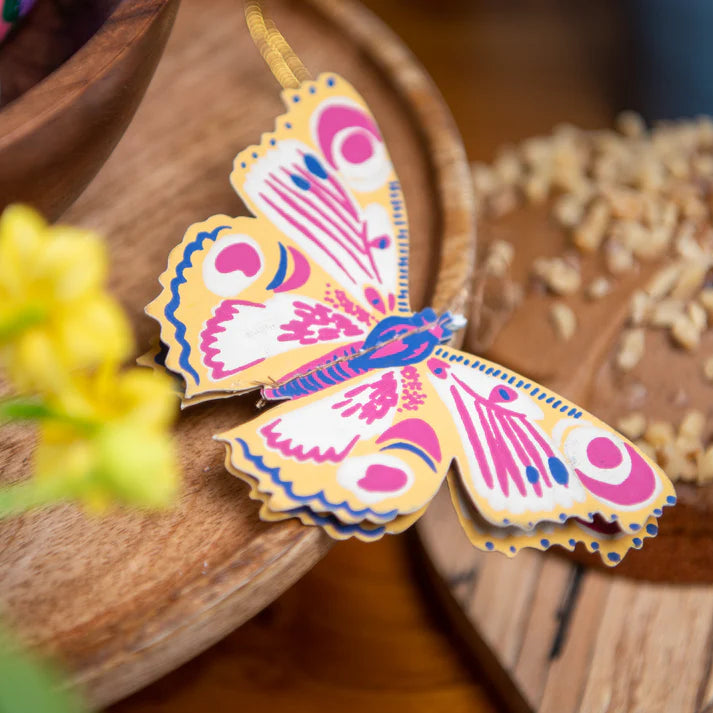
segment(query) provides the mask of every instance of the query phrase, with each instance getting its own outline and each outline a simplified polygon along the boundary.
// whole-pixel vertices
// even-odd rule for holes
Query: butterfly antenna
[[[272,73],[283,88],[298,88],[303,81],[311,80],[311,76],[309,72],[271,19],[265,15],[262,2],[258,0],[246,0],[244,10],[247,27],[253,41]]]

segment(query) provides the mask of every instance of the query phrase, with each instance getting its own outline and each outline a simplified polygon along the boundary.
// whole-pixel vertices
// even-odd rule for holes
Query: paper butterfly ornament
[[[610,565],[657,531],[657,517],[676,500],[671,482],[652,461],[603,423],[547,389],[496,364],[446,346],[454,331],[466,321],[458,315],[410,311],[408,289],[409,237],[404,198],[380,130],[362,98],[344,79],[329,73],[282,94],[288,111],[277,119],[275,130],[236,156],[231,183],[255,217],[214,216],[189,228],[160,279],[164,290],[146,309],[160,323],[165,367],[184,378],[186,404],[260,389],[264,402],[279,402],[253,420],[215,437],[227,446],[227,470],[251,484],[251,497],[262,502],[261,517],[270,521],[296,517],[306,524],[322,526],[332,537],[371,540],[402,531],[417,520],[446,477],[460,522],[476,547],[513,555],[526,546],[544,550],[555,543],[571,550],[579,541]]]

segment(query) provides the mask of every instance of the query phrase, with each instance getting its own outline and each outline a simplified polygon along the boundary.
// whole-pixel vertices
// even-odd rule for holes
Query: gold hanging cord
[[[311,75],[284,38],[270,18],[266,17],[260,0],[245,0],[245,17],[248,30],[257,48],[273,74],[283,88],[297,88],[303,81],[311,79]]]

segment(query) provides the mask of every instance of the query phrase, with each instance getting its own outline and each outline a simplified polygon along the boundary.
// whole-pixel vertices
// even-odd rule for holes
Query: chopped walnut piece
[[[682,270],[682,265],[679,263],[673,263],[656,272],[647,284],[645,290],[653,299],[659,299],[668,295],[671,291],[678,280]]]
[[[505,185],[515,185],[521,178],[523,174],[523,167],[518,155],[514,149],[507,149],[502,152],[494,162],[493,169],[498,179]]]
[[[638,245],[636,251],[636,257],[644,261],[650,261],[661,257],[666,251],[670,244],[672,236],[672,228],[669,228],[664,225],[656,225],[649,228],[648,240]]]
[[[572,228],[579,224],[584,214],[584,204],[575,196],[571,194],[564,194],[558,198],[553,207],[553,214],[561,226],[568,228]]]
[[[512,186],[507,186],[491,193],[487,198],[485,205],[489,214],[494,217],[500,217],[512,211],[517,206],[518,200],[518,196],[516,191]]]
[[[669,477],[674,480],[681,480],[687,482],[696,480],[698,473],[697,463],[678,447],[675,442],[668,442],[657,449],[657,459],[666,472]]]
[[[640,328],[624,330],[616,360],[617,366],[621,371],[629,371],[638,364],[644,354],[645,338],[644,330]]]
[[[684,304],[682,301],[671,298],[666,298],[655,304],[650,312],[649,319],[649,324],[654,327],[661,328],[671,328],[683,314]]]
[[[630,271],[634,266],[634,257],[632,252],[625,245],[613,240],[608,240],[605,249],[605,258],[608,269],[610,273],[615,275]]]
[[[640,412],[633,412],[619,419],[617,423],[617,429],[626,437],[633,441],[640,439],[644,434],[646,427],[646,417]]]
[[[675,438],[675,433],[673,427],[670,423],[663,421],[653,421],[648,425],[644,434],[644,440],[655,448],[660,448],[669,443],[672,443]]]
[[[692,302],[687,305],[686,310],[687,315],[691,321],[700,332],[704,331],[706,329],[708,321],[706,311],[701,305],[695,302]]]
[[[582,221],[573,231],[573,241],[576,246],[584,252],[593,252],[597,250],[601,244],[604,237],[609,222],[610,212],[609,208],[606,202],[602,200],[597,200],[593,202]]]
[[[660,190],[665,183],[666,179],[666,172],[664,166],[658,162],[651,156],[643,158],[637,165],[631,167],[634,172],[633,183],[645,192],[656,193]]]
[[[606,277],[600,276],[594,279],[587,288],[586,293],[590,299],[599,299],[610,293],[612,288],[611,283]]]
[[[562,340],[567,341],[572,338],[576,330],[576,316],[573,310],[567,305],[562,302],[555,302],[550,309],[549,314],[556,333]]]
[[[534,261],[532,269],[534,275],[542,279],[549,289],[556,294],[564,295],[568,294],[572,294],[578,290],[581,285],[581,276],[578,268],[564,259],[559,257],[552,258],[539,258]]]
[[[538,137],[533,137],[524,141],[521,146],[521,152],[525,161],[531,166],[540,166],[549,162],[551,158],[552,150],[552,140],[547,137],[540,136]]]
[[[644,120],[638,113],[631,111],[624,111],[619,114],[616,119],[616,128],[625,136],[631,138],[642,138],[646,133],[646,126]]]
[[[495,173],[491,167],[484,163],[474,161],[471,165],[471,171],[474,188],[477,195],[483,197],[489,195],[497,186],[497,181]]]
[[[607,186],[602,189],[602,194],[607,201],[612,215],[614,218],[637,222],[643,217],[644,203],[641,193],[626,187],[615,186]]]
[[[701,440],[705,426],[705,417],[704,413],[698,410],[690,410],[685,415],[679,426],[679,435],[690,439]]]
[[[542,203],[548,196],[550,188],[550,177],[546,172],[531,173],[525,180],[523,187],[523,191],[525,196],[530,203]]]
[[[689,299],[700,290],[709,267],[706,263],[698,261],[687,261],[683,265],[674,287],[671,292],[672,297],[679,299],[685,300]]]
[[[682,223],[678,229],[674,241],[675,249],[678,255],[688,261],[697,262],[701,261],[706,262],[709,258],[696,238],[696,234],[697,228],[695,223],[687,220]]]
[[[636,255],[639,250],[645,250],[645,246],[650,242],[650,237],[649,230],[636,220],[618,220],[611,225],[610,234],[610,238],[615,242],[620,244],[627,250]]]
[[[681,314],[674,320],[671,330],[671,334],[675,342],[679,345],[690,351],[696,349],[699,344],[702,330],[698,328],[694,322],[687,315]]]
[[[641,325],[649,320],[653,302],[649,295],[641,290],[637,290],[633,294],[631,299],[629,320],[632,325],[637,326]]]
[[[504,277],[510,268],[514,257],[514,246],[509,242],[502,240],[495,240],[489,245],[483,268],[487,274],[497,277]]]

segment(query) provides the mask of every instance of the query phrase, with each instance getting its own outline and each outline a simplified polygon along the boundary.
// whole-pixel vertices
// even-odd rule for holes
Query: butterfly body
[[[303,366],[295,372],[280,379],[283,383],[278,386],[262,388],[262,397],[267,400],[295,399],[356,377],[374,369],[390,367],[400,367],[422,362],[430,356],[438,344],[445,343],[451,338],[453,333],[450,327],[452,317],[449,312],[439,317],[432,309],[427,308],[411,316],[395,315],[383,318],[371,330],[364,341],[330,354],[314,363]]]
[[[160,323],[166,367],[183,377],[188,403],[258,389],[265,401],[276,402],[252,420],[215,437],[227,446],[226,468],[248,483],[266,521],[296,517],[306,524],[321,526],[335,538],[373,539],[405,529],[417,520],[445,479],[450,486],[454,507],[469,538],[478,547],[514,555],[525,546],[546,549],[555,543],[571,550],[579,541],[612,564],[655,533],[663,507],[676,501],[672,485],[658,467],[610,428],[560,396],[503,367],[447,346],[455,330],[465,323],[460,315],[438,314],[429,307],[413,313],[408,298],[408,226],[402,190],[375,120],[354,88],[337,75],[324,75],[283,95],[289,111],[277,120],[276,129],[237,156],[230,180],[256,218],[216,216],[191,227],[170,256],[161,294],[147,309]]]

